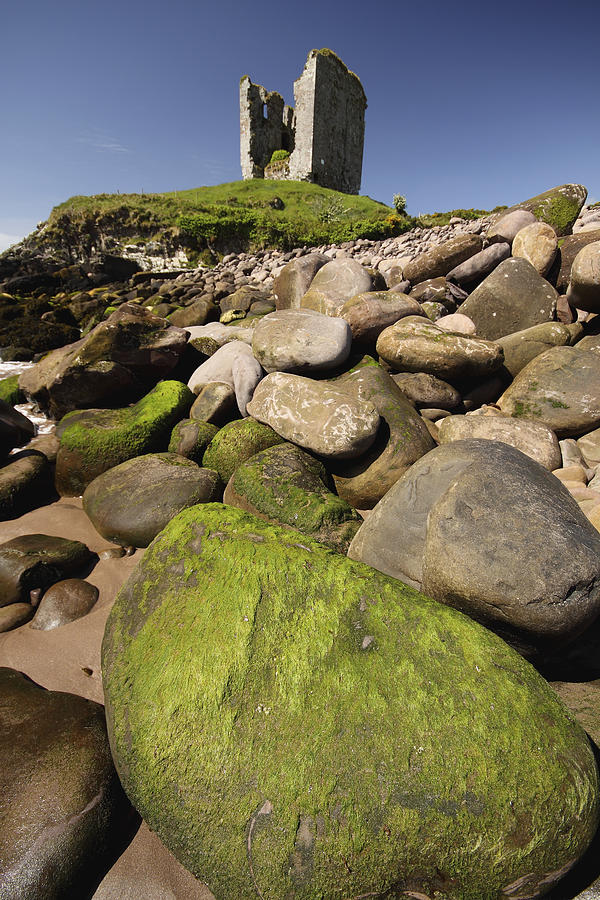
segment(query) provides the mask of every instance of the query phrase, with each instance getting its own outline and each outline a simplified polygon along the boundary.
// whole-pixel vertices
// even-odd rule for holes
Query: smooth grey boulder
[[[300,308],[301,299],[308,290],[317,272],[326,264],[330,262],[330,258],[320,253],[310,253],[292,260],[285,265],[283,269],[273,282],[273,292],[277,309]]]
[[[0,693],[2,697],[0,737],[0,896],[9,900],[77,900],[91,895],[98,880],[112,865],[121,849],[118,845],[139,821],[126,798],[113,765],[106,729],[104,710],[101,705],[67,693],[45,690],[14,669],[2,668],[0,672]]]
[[[451,605],[496,631],[524,654],[564,645],[579,635],[600,613],[600,534],[593,528],[569,492],[551,472],[506,443],[483,440],[469,440],[443,444],[419,460],[384,497],[358,531],[350,547],[348,555],[419,588],[439,602]]]
[[[504,351],[504,368],[514,377],[534,358],[552,347],[569,345],[571,341],[571,335],[567,326],[558,322],[547,322],[507,335],[498,339],[498,343]]]
[[[188,381],[188,386],[195,394],[199,393],[202,387],[213,382],[227,383],[234,388],[238,407],[243,417],[247,415],[247,404],[264,374],[262,367],[253,354],[251,347],[243,341],[233,341],[222,346],[207,360],[198,367]]]
[[[342,388],[358,400],[371,401],[382,419],[375,441],[368,450],[356,459],[329,465],[338,495],[359,510],[371,509],[410,466],[434,446],[434,442],[424,421],[387,372],[370,361],[337,378],[333,383]]]
[[[546,426],[537,422],[500,415],[452,415],[438,422],[439,443],[442,444],[460,440],[481,439],[504,442],[517,449],[551,471],[561,466],[562,459],[558,440],[554,432]]]
[[[536,222],[522,228],[515,237],[512,246],[512,256],[516,258],[523,258],[530,262],[540,275],[545,276],[549,271],[556,256],[558,245],[558,240],[554,229],[545,222]]]
[[[224,503],[237,507],[269,521],[295,529],[341,553],[345,553],[362,520],[357,512],[345,500],[333,493],[331,480],[323,463],[293,444],[284,442],[260,451],[237,467],[228,483],[224,495]]]
[[[511,255],[510,243],[504,242],[493,243],[449,271],[446,276],[447,280],[455,282],[460,285],[470,285],[482,279],[495,269],[497,265]]]
[[[487,376],[498,370],[503,364],[503,350],[495,343],[477,338],[448,332],[423,318],[411,316],[399,321],[381,332],[376,344],[377,354],[395,370],[403,372],[424,372],[442,379],[451,380]]]
[[[342,364],[349,356],[352,344],[352,334],[349,324],[342,318],[333,318],[305,308],[299,309],[283,309],[267,315],[255,326],[252,344],[252,353],[266,372],[282,371],[308,375],[333,369]]]
[[[106,471],[89,484],[83,495],[83,508],[97,531],[109,541],[125,546],[146,547],[174,516],[183,509],[204,502],[211,502],[221,498],[223,486],[220,477],[215,471],[200,467],[194,462],[174,453],[157,453],[136,457]]]
[[[486,238],[489,244],[502,243],[506,242],[511,245],[516,235],[520,230],[528,225],[538,221],[533,213],[524,209],[515,209],[503,215],[493,224],[489,227],[486,234]]]
[[[332,316],[337,316],[340,309],[346,301],[357,294],[372,291],[374,288],[372,276],[363,265],[353,259],[344,257],[332,260],[318,270],[308,290],[301,299],[300,307],[313,309],[321,313]]]
[[[558,438],[577,437],[597,427],[600,423],[600,367],[597,353],[589,350],[581,350],[576,347],[563,346],[552,348],[537,356],[519,372],[513,382],[497,401],[504,414],[538,421],[548,426],[556,433]]]
[[[460,394],[453,386],[442,380],[426,373],[394,373],[391,377],[404,393],[417,407],[436,408],[444,410],[451,410],[457,407],[461,400]]]
[[[248,407],[249,414],[259,421],[268,425],[283,438],[324,457],[339,458],[353,458],[365,452],[374,442],[380,422],[380,417],[374,405],[370,401],[356,399],[346,391],[329,382],[318,381],[287,373],[273,373],[266,376],[258,386]]]
[[[12,603],[29,600],[30,591],[39,588],[45,590],[56,582],[81,571],[98,558],[84,543],[59,537],[40,534],[26,534],[13,539],[0,545],[0,607]]]
[[[477,253],[482,250],[482,239],[479,235],[469,234],[457,236],[422,253],[403,267],[404,277],[414,285],[427,280],[443,276]]]
[[[582,248],[577,254],[573,262],[567,294],[568,303],[577,308],[596,313],[600,312],[600,241],[596,241]]]
[[[381,331],[398,320],[408,315],[423,315],[422,308],[418,302],[405,294],[391,290],[369,292],[356,295],[346,302],[341,308],[338,314],[341,318],[347,321],[351,329],[353,342],[358,345],[370,346],[374,345]]]
[[[471,318],[475,324],[478,336],[490,340],[496,340],[508,334],[554,319],[558,296],[555,290],[535,269],[527,260],[511,258],[499,264],[469,296],[461,306],[461,312]]]
[[[39,630],[51,630],[78,619],[87,614],[97,602],[99,591],[96,586],[82,579],[72,578],[57,582],[48,589],[44,594],[35,613],[30,627]]]

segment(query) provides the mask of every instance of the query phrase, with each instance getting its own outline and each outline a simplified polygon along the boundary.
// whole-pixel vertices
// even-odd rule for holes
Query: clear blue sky
[[[587,185],[591,199],[600,199],[600,71],[598,57],[600,0],[572,0],[570,5],[549,0],[477,0],[399,0],[354,4],[346,0],[303,0],[299,4],[217,0],[143,0],[24,0],[4,5],[2,15],[0,173],[0,248],[29,232],[58,203],[75,194],[176,190],[240,179],[238,84],[243,73],[293,102],[293,86],[312,47],[331,47],[361,79],[368,99],[362,193],[390,204],[395,191],[406,195],[410,213],[511,204],[562,182],[575,181]]]

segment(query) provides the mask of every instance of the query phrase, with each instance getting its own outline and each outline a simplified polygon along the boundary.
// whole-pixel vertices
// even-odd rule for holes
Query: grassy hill
[[[288,249],[304,244],[311,245],[344,241],[363,237],[376,239],[400,234],[413,226],[415,220],[405,215],[397,215],[393,209],[368,197],[348,195],[305,182],[262,180],[258,179],[158,194],[105,194],[73,197],[53,209],[45,231],[45,239],[56,240],[66,235],[89,234],[100,231],[131,241],[175,240],[199,252],[210,246],[219,253],[229,249],[263,248],[273,246]]]

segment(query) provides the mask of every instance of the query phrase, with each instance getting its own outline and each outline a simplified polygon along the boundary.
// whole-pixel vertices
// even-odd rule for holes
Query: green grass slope
[[[209,246],[219,250],[232,243],[244,248],[280,247],[286,249],[305,244],[316,245],[366,237],[374,239],[397,235],[413,226],[411,217],[396,214],[392,208],[364,196],[349,195],[304,182],[263,180],[257,179],[159,194],[104,194],[72,197],[52,210],[45,233],[47,239],[76,233],[89,234],[99,231],[112,232],[130,240],[178,239],[183,244],[199,251]]]

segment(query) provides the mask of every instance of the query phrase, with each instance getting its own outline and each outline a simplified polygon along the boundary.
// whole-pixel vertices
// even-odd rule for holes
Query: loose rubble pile
[[[94,305],[90,327],[74,342],[54,350],[17,378],[0,380],[0,514],[8,520],[58,496],[79,496],[96,531],[119,547],[149,547],[113,606],[104,638],[103,671],[110,741],[117,771],[134,806],[180,861],[220,898],[406,895],[454,900],[543,896],[578,862],[595,834],[600,813],[597,769],[589,740],[530,661],[541,669],[567,657],[594,633],[600,609],[600,213],[582,208],[586,190],[570,184],[492,218],[389,240],[226,258],[216,270],[162,279],[139,275],[111,294],[115,310],[93,325],[103,294],[70,302]],[[93,561],[83,543],[31,534],[0,545],[0,628],[57,628],[88,612],[96,601],[83,579]],[[55,434],[36,439],[13,405],[25,396],[59,421]],[[570,213],[551,228],[541,212],[563,210],[568,197]],[[28,898],[62,896],[33,886]]]

